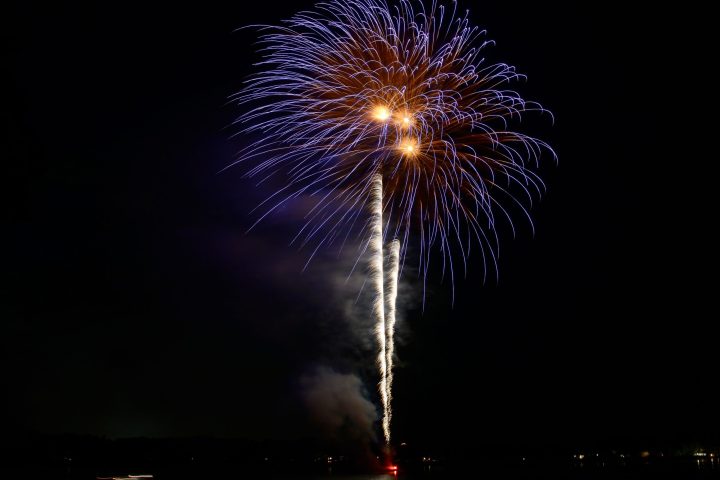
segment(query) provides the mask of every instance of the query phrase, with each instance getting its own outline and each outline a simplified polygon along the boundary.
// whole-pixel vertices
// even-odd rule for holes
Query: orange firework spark
[[[496,266],[496,213],[512,223],[509,212],[514,207],[526,215],[526,205],[545,188],[533,170],[543,149],[554,155],[546,143],[508,128],[527,111],[545,111],[539,104],[523,100],[508,84],[522,77],[511,65],[486,63],[480,54],[491,41],[482,39],[486,33],[470,24],[467,15],[458,15],[454,2],[450,8],[434,3],[428,8],[419,2],[401,1],[393,8],[380,0],[360,0],[318,4],[314,11],[300,12],[280,27],[263,27],[261,72],[252,77],[235,99],[249,106],[238,122],[244,124],[243,133],[259,133],[261,138],[241,152],[238,161],[252,161],[248,174],[262,178],[283,174],[286,186],[266,200],[263,217],[284,203],[299,196],[313,196],[318,199],[298,237],[303,244],[315,242],[315,248],[346,239],[371,196],[372,178],[382,175],[385,236],[399,239],[403,261],[412,238],[419,239],[419,270],[427,275],[431,246],[438,245],[446,268],[453,274],[452,243],[465,264],[473,238],[479,243],[483,264]]]

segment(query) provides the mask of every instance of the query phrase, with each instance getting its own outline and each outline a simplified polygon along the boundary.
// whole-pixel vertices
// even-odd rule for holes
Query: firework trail
[[[400,261],[400,242],[395,238],[389,245],[389,252],[386,295],[385,304],[386,308],[385,319],[385,334],[386,378],[385,383],[387,402],[384,413],[383,425],[386,441],[389,445],[390,439],[390,426],[392,418],[392,410],[391,406],[392,400],[393,369],[394,355],[394,338],[396,315],[396,307]]]
[[[449,276],[453,289],[459,262],[466,273],[471,250],[475,251],[486,274],[497,276],[498,238],[496,227],[502,220],[516,233],[512,217],[516,212],[531,222],[528,209],[545,188],[536,172],[542,153],[555,154],[546,143],[511,128],[529,112],[547,112],[540,104],[524,99],[508,85],[525,78],[508,64],[486,62],[482,55],[491,40],[484,40],[485,31],[471,25],[467,12],[459,13],[456,2],[426,4],[421,0],[345,0],[317,4],[313,10],[300,12],[279,26],[259,26],[262,60],[256,64],[260,70],[234,98],[246,111],[238,118],[242,134],[255,137],[234,163],[247,162],[247,174],[262,183],[279,179],[279,188],[258,206],[258,221],[295,200],[314,200],[293,243],[312,248],[308,263],[322,246],[342,249],[349,237],[357,235],[364,240],[358,258],[367,253],[375,301],[373,307],[378,346],[379,390],[383,405],[383,432],[387,443],[390,439],[395,320],[398,279],[409,254],[417,260],[417,269],[423,283],[423,302],[432,249],[440,252],[442,277]]]
[[[373,312],[375,319],[375,333],[379,348],[377,363],[380,371],[380,377],[379,388],[383,410],[382,429],[387,444],[390,440],[390,393],[388,381],[388,374],[389,368],[387,352],[387,325],[385,315],[385,299],[384,287],[385,283],[384,268],[382,216],[383,209],[382,194],[382,179],[381,175],[376,175],[373,180],[371,195],[371,204],[370,235],[368,248],[370,252],[370,274],[374,289],[374,297]]]
[[[400,242],[396,239],[389,243],[388,268],[386,274],[384,269],[386,260],[384,252],[383,239],[383,221],[382,176],[376,175],[373,180],[370,203],[372,207],[370,223],[370,237],[368,245],[370,256],[370,273],[374,289],[373,313],[375,320],[375,333],[379,348],[377,361],[380,373],[379,389],[383,410],[382,427],[385,440],[389,446],[391,436],[390,426],[392,417],[392,395],[394,348],[394,336],[396,317],[396,306],[400,260]]]
[[[396,316],[396,306],[400,258],[400,242],[396,239],[389,243],[388,269],[386,274],[384,269],[386,260],[384,252],[383,239],[383,184],[381,175],[376,175],[373,179],[370,202],[371,207],[370,230],[370,237],[368,243],[368,248],[370,256],[369,264],[370,274],[374,291],[373,313],[375,320],[375,332],[379,349],[377,361],[380,374],[379,390],[383,409],[382,428],[385,441],[389,445],[391,437],[390,427],[392,416],[391,404],[392,400],[393,367],[394,355],[394,335]]]

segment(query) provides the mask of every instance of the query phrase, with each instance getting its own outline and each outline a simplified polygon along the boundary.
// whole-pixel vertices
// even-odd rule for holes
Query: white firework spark
[[[388,379],[387,334],[387,327],[385,315],[385,299],[384,286],[385,282],[384,269],[383,240],[383,229],[382,177],[378,174],[374,179],[371,194],[371,200],[372,210],[370,222],[370,235],[368,247],[370,255],[370,274],[374,289],[373,313],[375,318],[375,333],[379,348],[377,361],[380,372],[379,392],[380,392],[383,410],[382,427],[386,443],[390,443],[390,399]]]
[[[394,338],[396,318],[396,307],[398,288],[400,260],[400,244],[399,240],[395,239],[389,245],[389,251],[386,294],[385,303],[386,308],[385,317],[385,330],[386,372],[387,407],[385,410],[388,428],[386,438],[388,444],[390,436],[390,426],[392,418],[392,397],[393,377],[394,355]]]

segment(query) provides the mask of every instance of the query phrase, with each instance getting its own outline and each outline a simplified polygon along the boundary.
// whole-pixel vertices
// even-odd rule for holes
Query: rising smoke
[[[337,441],[354,441],[367,445],[376,441],[375,429],[374,425],[378,418],[375,406],[369,399],[366,390],[362,381],[357,375],[348,373],[339,373],[328,367],[319,367],[312,374],[301,377],[302,395],[310,415],[322,434],[327,438]]]

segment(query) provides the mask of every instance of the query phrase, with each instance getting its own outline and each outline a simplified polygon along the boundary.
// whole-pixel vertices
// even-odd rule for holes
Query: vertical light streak
[[[387,416],[388,432],[392,419],[392,395],[393,373],[394,341],[394,334],[396,318],[396,304],[398,289],[398,281],[400,258],[400,243],[398,239],[394,239],[389,246],[389,262],[387,274],[387,284],[385,302],[386,307],[385,324],[386,376],[387,404],[386,414]]]
[[[375,291],[375,298],[373,308],[373,312],[375,319],[375,333],[379,348],[377,361],[380,372],[380,379],[379,388],[383,409],[382,427],[386,444],[390,443],[390,421],[389,400],[387,378],[387,362],[385,310],[383,237],[382,204],[382,192],[383,184],[381,175],[376,175],[373,179],[370,196],[371,213],[369,246],[370,254],[370,273]]]
[[[390,444],[391,435],[393,366],[394,348],[394,332],[396,317],[396,307],[400,254],[400,240],[394,239],[389,245],[388,269],[385,271],[385,259],[383,241],[383,184],[381,175],[376,175],[373,179],[370,197],[371,212],[369,245],[370,255],[370,272],[375,292],[375,298],[373,306],[373,313],[375,320],[375,333],[379,348],[377,361],[380,372],[379,390],[383,407],[382,428],[386,445]]]

